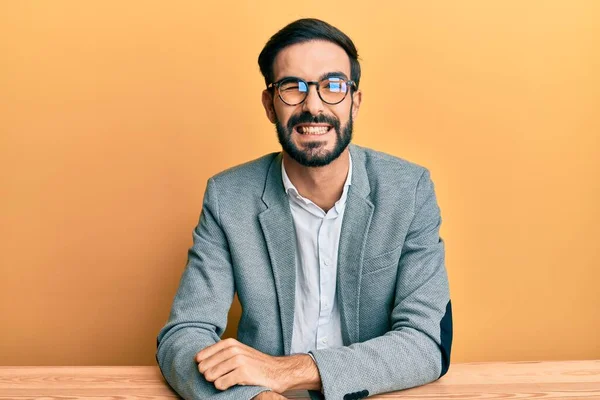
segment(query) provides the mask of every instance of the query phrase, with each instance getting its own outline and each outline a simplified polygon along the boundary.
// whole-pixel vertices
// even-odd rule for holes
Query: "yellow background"
[[[599,260],[600,216],[600,1],[315,1],[291,2],[273,1],[0,1],[0,365],[154,364],[155,336],[166,320],[185,263],[207,178],[225,168],[279,149],[274,129],[265,116],[259,99],[264,84],[255,59],[271,34],[298,17],[315,16],[336,25],[354,39],[362,60],[364,101],[355,129],[355,143],[404,157],[431,169],[442,213],[455,326],[453,362],[496,360],[551,360],[600,358],[600,264]],[[231,313],[234,326],[239,312],[237,305]]]

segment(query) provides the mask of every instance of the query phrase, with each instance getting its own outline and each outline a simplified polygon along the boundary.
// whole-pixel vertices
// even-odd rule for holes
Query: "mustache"
[[[322,114],[317,115],[313,115],[308,112],[303,112],[303,113],[296,115],[291,116],[288,121],[287,126],[289,132],[291,132],[294,126],[298,124],[305,123],[319,123],[328,124],[333,126],[335,130],[339,132],[340,124],[339,120],[335,117]]]

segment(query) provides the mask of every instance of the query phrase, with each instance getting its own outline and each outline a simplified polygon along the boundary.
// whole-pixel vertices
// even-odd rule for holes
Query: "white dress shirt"
[[[291,354],[306,353],[311,350],[343,346],[341,331],[340,313],[336,296],[336,279],[339,242],[348,189],[351,183],[352,161],[350,157],[347,178],[340,198],[331,209],[326,212],[310,200],[300,195],[288,177],[282,160],[282,179],[289,201],[296,232],[296,270],[294,322],[291,347]]]

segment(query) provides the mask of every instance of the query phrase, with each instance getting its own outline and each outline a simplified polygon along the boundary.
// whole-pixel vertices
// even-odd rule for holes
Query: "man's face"
[[[359,91],[350,91],[340,103],[333,105],[323,102],[319,96],[314,85],[310,85],[306,99],[298,105],[291,106],[283,102],[277,94],[277,89],[263,91],[263,104],[271,122],[275,123],[279,141],[284,151],[300,164],[311,167],[323,166],[332,162],[346,149],[352,138],[352,126],[360,105],[361,95]],[[307,81],[317,81],[333,72],[346,80],[350,79],[350,59],[342,48],[333,43],[325,41],[310,41],[286,47],[276,57],[273,68],[275,82],[287,77],[301,78]]]

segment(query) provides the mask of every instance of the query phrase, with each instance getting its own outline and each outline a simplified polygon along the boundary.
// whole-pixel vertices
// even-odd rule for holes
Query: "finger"
[[[212,382],[216,381],[222,377],[243,366],[243,356],[235,356],[223,362],[218,364],[204,372],[204,376],[207,381]]]
[[[195,361],[198,362],[209,357],[214,354],[226,348],[234,345],[239,342],[237,340],[230,338],[219,341],[219,342],[205,348],[199,352],[195,356]]]
[[[217,389],[222,390],[226,390],[233,386],[238,384],[241,385],[245,385],[249,384],[245,381],[244,376],[241,372],[239,368],[238,368],[220,377],[214,381],[214,385]]]
[[[230,346],[204,359],[199,361],[198,367],[199,371],[204,374],[208,370],[238,355],[241,355],[245,353],[244,349],[238,346]]]

